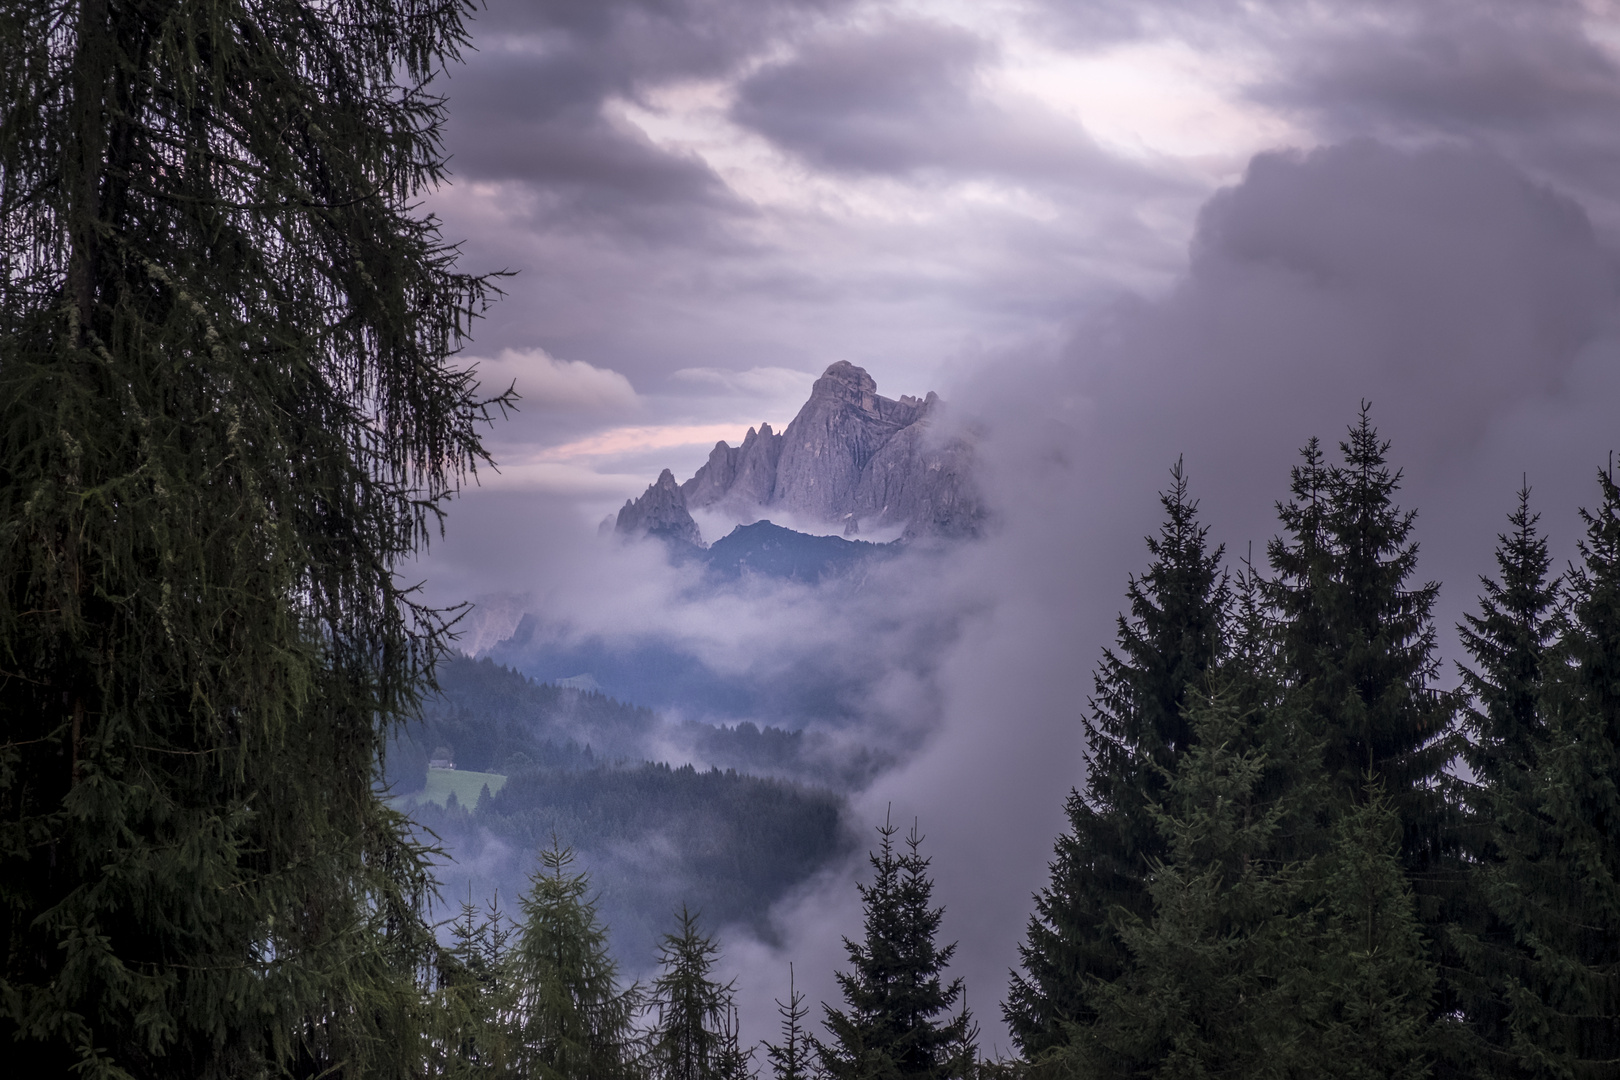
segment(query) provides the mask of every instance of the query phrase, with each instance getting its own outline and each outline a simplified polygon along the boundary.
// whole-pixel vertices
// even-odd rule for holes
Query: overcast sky
[[[1442,580],[1442,630],[1466,610],[1521,476],[1528,476],[1558,552],[1568,555],[1594,469],[1620,441],[1616,255],[1620,242],[1620,7],[1600,0],[1026,0],[492,0],[473,25],[475,47],[447,81],[452,181],[429,200],[471,270],[516,270],[468,351],[492,384],[516,380],[523,411],[490,433],[502,471],[454,507],[448,539],[423,566],[436,597],[545,590],[570,574],[581,610],[579,554],[599,519],[668,466],[685,479],[720,437],[736,443],[751,423],[786,424],[826,365],[845,359],[869,369],[887,396],[938,391],[983,433],[984,475],[1000,517],[995,535],[959,560],[960,631],[952,655],[924,676],[937,735],[921,755],[863,796],[862,813],[923,814],[977,1009],[991,1023],[1068,786],[1079,782],[1074,710],[1157,511],[1154,493],[1182,454],[1217,538],[1237,553],[1264,549],[1295,449],[1312,433],[1334,442],[1365,397],[1407,475],[1403,503],[1418,507],[1423,576]],[[811,904],[794,917],[836,939],[851,915]],[[738,949],[763,964],[783,954]]]

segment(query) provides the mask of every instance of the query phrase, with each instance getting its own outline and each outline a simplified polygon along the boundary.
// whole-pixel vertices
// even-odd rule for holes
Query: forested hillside
[[[717,928],[739,923],[768,936],[766,917],[772,904],[832,860],[847,853],[854,841],[840,797],[828,791],[723,771],[646,763],[572,771],[528,766],[512,774],[498,793],[471,805],[404,802],[412,817],[444,839],[459,862],[480,867],[474,880],[452,865],[443,872],[461,897],[463,881],[485,899],[497,891],[509,901],[525,889],[535,854],[557,838],[570,845],[603,894],[602,911],[612,932],[616,955],[644,965],[669,913],[685,902]]]
[[[394,792],[405,795],[421,789],[430,756],[442,747],[459,769],[506,774],[530,765],[569,770],[619,762],[671,761],[807,782],[848,791],[867,781],[892,759],[846,741],[834,742],[820,732],[757,725],[748,720],[726,725],[687,720],[670,724],[648,708],[627,704],[604,694],[538,682],[487,658],[476,660],[455,653],[438,666],[439,692],[424,701],[420,723],[401,733],[389,750],[388,776]]]

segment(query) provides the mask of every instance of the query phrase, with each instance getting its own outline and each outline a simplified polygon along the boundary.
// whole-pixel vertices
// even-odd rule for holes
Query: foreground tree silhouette
[[[1598,476],[1602,500],[1595,511],[1581,511],[1587,532],[1580,546],[1580,560],[1567,577],[1569,611],[1559,639],[1549,647],[1540,690],[1544,743],[1517,774],[1506,769],[1492,786],[1495,861],[1480,868],[1481,888],[1494,918],[1509,929],[1509,945],[1479,950],[1474,968],[1496,993],[1503,1036],[1488,1060],[1501,1074],[1539,1077],[1614,1076],[1620,1059],[1620,491],[1612,467]]]
[[[1224,653],[1230,587],[1220,567],[1223,550],[1210,548],[1180,461],[1171,470],[1173,485],[1159,496],[1165,516],[1157,536],[1146,538],[1152,560],[1143,576],[1128,580],[1129,616],[1118,617],[1116,649],[1106,651],[1097,671],[1090,715],[1085,720],[1088,766],[1085,792],[1072,791],[1066,804],[1069,830],[1057,840],[1049,884],[1039,893],[1020,953],[1022,972],[1013,975],[1004,1013],[1013,1037],[1027,1056],[1066,1042],[1067,1025],[1091,1017],[1085,987],[1092,980],[1110,981],[1124,969],[1127,954],[1111,916],[1116,908],[1147,918],[1152,908],[1146,879],[1152,861],[1168,853],[1149,807],[1163,795],[1166,777],[1193,740],[1184,704]]]
[[[1131,956],[1115,980],[1087,984],[1088,1019],[1068,1025],[1068,1039],[1033,1060],[1036,1076],[1105,1078],[1194,1076],[1235,1080],[1270,1077],[1411,1078],[1429,1075],[1434,1030],[1428,1016],[1434,975],[1424,950],[1400,859],[1398,819],[1375,784],[1362,802],[1331,822],[1317,816],[1329,783],[1314,763],[1321,750],[1286,710],[1242,707],[1247,695],[1222,685],[1212,697],[1190,701],[1186,713],[1198,738],[1170,778],[1164,801],[1152,809],[1169,853],[1153,864],[1149,887],[1154,909],[1148,918],[1116,910],[1118,933]]]
[[[573,853],[553,838],[552,846],[540,853],[541,865],[521,903],[522,926],[508,965],[514,990],[518,1048],[515,1057],[520,1075],[536,1080],[625,1080],[636,1076],[639,1055],[632,1023],[643,999],[640,986],[618,987],[616,964],[610,955],[607,930],[598,918],[587,875],[572,871]]]
[[[652,985],[652,1001],[657,1011],[657,1021],[649,1036],[652,1073],[660,1080],[739,1080],[750,1075],[748,1055],[742,1053],[738,1044],[733,983],[721,984],[712,976],[720,952],[716,943],[698,929],[697,916],[684,907],[677,915],[678,929],[664,936],[659,949],[660,974]]]
[[[780,1021],[781,1043],[764,1043],[774,1080],[810,1080],[814,1074],[813,1041],[803,1022],[809,1011],[804,994],[796,990],[792,967],[790,963],[790,989],[788,1001],[776,1000]]]
[[[442,642],[440,624],[396,583],[394,569],[424,543],[442,502],[483,455],[476,380],[449,362],[489,286],[453,271],[453,253],[412,203],[441,177],[440,102],[426,87],[464,41],[462,0],[14,0],[0,7],[0,717],[0,1044],[31,1074],[88,1076],[401,1075],[420,1067],[415,971],[433,947],[418,912],[427,881],[421,852],[373,787],[388,730],[412,711]]]
[[[931,907],[932,882],[928,875],[929,860],[920,855],[921,838],[915,826],[905,840],[906,853],[897,855],[892,840],[898,829],[887,823],[879,829],[879,848],[868,856],[875,875],[870,885],[857,885],[865,907],[865,933],[862,943],[844,939],[852,970],[835,975],[847,1004],[842,1010],[823,1004],[830,1043],[816,1042],[817,1053],[827,1073],[838,1080],[952,1080],[970,1075],[974,1067],[976,1030],[966,1007],[949,1016],[963,993],[962,979],[942,983],[942,976],[957,946],[935,944],[944,909]]]
[[[1449,937],[1460,959],[1452,978],[1473,1037],[1475,1059],[1502,1063],[1504,1049],[1511,1040],[1508,1005],[1501,990],[1523,958],[1525,945],[1515,940],[1514,928],[1493,913],[1483,888],[1505,856],[1499,842],[1502,826],[1516,831],[1533,811],[1537,797],[1534,782],[1550,740],[1544,677],[1563,622],[1560,600],[1562,578],[1552,575],[1546,539],[1537,530],[1539,515],[1530,512],[1528,486],[1520,487],[1517,509],[1509,516],[1511,531],[1499,536],[1495,555],[1499,577],[1482,576],[1478,615],[1468,614],[1457,630],[1474,666],[1458,666],[1471,701],[1463,719],[1471,738],[1461,748],[1471,776],[1452,783],[1465,818],[1458,836],[1472,874],[1468,908]]]
[[[1402,475],[1388,466],[1389,443],[1378,436],[1366,404],[1340,447],[1344,463],[1329,465],[1316,438],[1308,442],[1291,474],[1290,499],[1277,508],[1286,534],[1267,545],[1273,576],[1261,584],[1278,634],[1278,662],[1294,706],[1323,744],[1323,767],[1335,781],[1337,798],[1348,803],[1365,798],[1367,774],[1375,774],[1403,823],[1402,853],[1410,874],[1422,876],[1439,866],[1445,815],[1438,782],[1457,747],[1448,737],[1457,699],[1431,688],[1438,667],[1432,611],[1440,586],[1431,582],[1410,589],[1419,551],[1411,536],[1416,514],[1394,505]]]

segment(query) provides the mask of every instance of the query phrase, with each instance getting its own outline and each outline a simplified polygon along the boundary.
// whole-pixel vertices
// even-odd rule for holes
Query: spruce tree
[[[499,1078],[515,1075],[516,1051],[516,997],[509,948],[515,929],[500,909],[497,896],[484,911],[473,904],[470,895],[450,927],[451,944],[439,954],[428,1023],[430,1049],[425,1063],[428,1076],[451,1078]]]
[[[1365,401],[1341,448],[1342,464],[1328,464],[1316,439],[1309,441],[1291,475],[1290,499],[1277,507],[1286,534],[1267,545],[1273,575],[1261,584],[1275,632],[1277,672],[1290,707],[1322,747],[1322,766],[1331,782],[1321,813],[1328,822],[1379,791],[1388,798],[1402,826],[1401,858],[1435,962],[1445,971],[1454,967],[1448,928],[1467,916],[1466,880],[1458,854],[1458,821],[1447,798],[1446,768],[1459,751],[1453,722],[1458,697],[1433,688],[1438,667],[1432,611],[1440,588],[1433,582],[1411,587],[1419,551],[1412,535],[1416,514],[1394,505],[1403,476],[1388,465],[1389,443],[1378,436]],[[1460,1005],[1449,982],[1442,982],[1434,999],[1437,1016],[1454,1013]]]
[[[1599,474],[1602,502],[1596,511],[1581,511],[1587,533],[1580,546],[1580,563],[1567,574],[1569,618],[1543,669],[1542,696],[1547,742],[1529,779],[1527,799],[1508,787],[1494,804],[1499,862],[1482,868],[1483,888],[1493,915],[1510,928],[1517,951],[1488,970],[1505,1004],[1506,1051],[1491,1058],[1505,1073],[1537,1077],[1614,1076],[1620,1059],[1620,492],[1611,468]]]
[[[1317,905],[1321,920],[1304,953],[1283,981],[1292,1000],[1287,1015],[1298,1016],[1303,1032],[1282,1042],[1293,1047],[1297,1075],[1350,1080],[1418,1080],[1432,1073],[1439,1032],[1431,1013],[1437,974],[1424,943],[1412,891],[1401,864],[1401,822],[1381,784],[1369,781],[1364,799],[1336,822],[1329,851],[1316,860],[1322,888]]]
[[[437,617],[416,606],[393,572],[424,543],[445,499],[482,455],[477,379],[450,362],[489,285],[454,271],[454,252],[415,204],[442,176],[441,103],[428,84],[465,41],[463,0],[14,0],[0,7],[0,709],[0,1041],[30,1074],[103,1076],[400,1075],[419,1068],[416,971],[433,950],[420,910],[428,880],[422,851],[372,788],[389,729],[412,712],[443,640]]]
[[[1523,945],[1515,942],[1512,927],[1494,915],[1484,897],[1483,879],[1504,856],[1496,840],[1500,824],[1520,820],[1534,811],[1533,782],[1549,739],[1543,673],[1563,622],[1560,604],[1561,579],[1549,574],[1552,561],[1529,506],[1528,485],[1518,492],[1518,506],[1509,518],[1512,530],[1499,536],[1495,555],[1499,578],[1482,576],[1478,615],[1470,614],[1457,630],[1474,666],[1459,666],[1470,702],[1463,719],[1470,737],[1461,750],[1471,775],[1452,784],[1466,816],[1459,829],[1459,844],[1471,873],[1466,908],[1447,938],[1458,959],[1449,977],[1476,1041],[1472,1053],[1482,1060],[1499,1060],[1510,1037],[1503,986],[1522,958]]]
[[[1416,511],[1401,511],[1393,502],[1402,477],[1387,464],[1388,442],[1379,438],[1366,403],[1341,446],[1343,465],[1327,465],[1317,440],[1309,441],[1291,475],[1291,499],[1277,507],[1286,534],[1267,545],[1273,575],[1263,587],[1278,629],[1278,661],[1300,714],[1309,718],[1324,747],[1323,765],[1346,803],[1364,797],[1366,775],[1375,774],[1396,806],[1403,825],[1403,857],[1412,872],[1423,872],[1438,861],[1440,814],[1434,787],[1456,749],[1448,737],[1455,701],[1431,688],[1437,669],[1432,611],[1439,585],[1407,586],[1417,566],[1418,545],[1411,538]]]
[[[1095,693],[1084,721],[1089,763],[1084,792],[1072,791],[1065,806],[1069,828],[1056,842],[1049,884],[1039,893],[1020,953],[1022,973],[1014,973],[1003,1012],[1014,1039],[1027,1056],[1064,1042],[1067,1023],[1089,1018],[1084,989],[1090,979],[1113,980],[1123,969],[1127,955],[1110,921],[1116,908],[1145,918],[1152,910],[1145,879],[1150,862],[1167,853],[1148,807],[1163,796],[1165,777],[1192,742],[1184,709],[1188,695],[1221,660],[1231,593],[1219,546],[1211,551],[1180,461],[1171,470],[1173,485],[1159,496],[1166,517],[1157,534],[1146,539],[1151,561],[1144,575],[1128,580],[1129,615],[1117,618],[1117,647],[1105,651],[1095,677]]]
[[[1167,781],[1164,801],[1150,808],[1167,852],[1151,865],[1147,886],[1153,909],[1145,916],[1116,908],[1115,926],[1130,955],[1121,973],[1110,981],[1094,977],[1085,985],[1088,1017],[1066,1025],[1067,1040],[1032,1059],[1039,1077],[1243,1077],[1276,1075],[1289,1039],[1274,1037],[1288,1010],[1278,986],[1300,961],[1297,946],[1310,932],[1297,902],[1302,890],[1299,869],[1276,858],[1280,834],[1309,799],[1267,800],[1263,792],[1276,756],[1294,751],[1291,735],[1223,689],[1210,698],[1190,702],[1186,714],[1197,739]]]
[[[653,1072],[659,1080],[726,1080],[747,1074],[747,1061],[739,1051],[735,1034],[734,983],[719,983],[712,975],[720,951],[712,938],[700,932],[696,915],[683,906],[677,914],[677,930],[664,935],[659,948],[660,974],[652,985],[652,1000],[657,1011],[657,1021],[649,1037]]]
[[[517,1061],[523,1075],[531,1080],[627,1080],[636,1076],[638,1056],[633,1021],[642,1001],[640,987],[619,988],[616,965],[609,952],[606,928],[599,922],[586,873],[572,871],[573,853],[553,838],[552,846],[540,853],[542,867],[533,875],[529,892],[521,899],[522,926],[510,964],[519,1017]]]
[[[1536,768],[1547,733],[1542,708],[1542,671],[1548,647],[1558,633],[1560,577],[1548,575],[1552,564],[1545,539],[1536,530],[1540,515],[1530,513],[1528,484],[1518,491],[1518,506],[1509,519],[1513,531],[1499,536],[1495,557],[1500,578],[1480,577],[1479,615],[1467,614],[1458,634],[1475,667],[1458,666],[1471,702],[1463,717],[1472,739],[1463,748],[1464,759],[1478,784],[1491,789],[1514,781]]]
[[[790,989],[788,1001],[776,1000],[780,1021],[781,1043],[765,1043],[766,1052],[772,1071],[773,1080],[811,1080],[814,1069],[812,1054],[814,1045],[810,1034],[802,1024],[809,1011],[803,993],[796,990],[792,967],[790,963]]]
[[[868,856],[874,875],[870,885],[857,885],[865,910],[863,941],[844,940],[852,970],[836,973],[845,1001],[844,1010],[823,1004],[830,1042],[815,1041],[819,1059],[828,1075],[838,1080],[950,1080],[967,1076],[974,1066],[974,1024],[965,1006],[952,1018],[949,1012],[963,994],[962,980],[941,981],[957,945],[938,946],[936,939],[944,909],[930,906],[933,886],[927,872],[931,861],[920,854],[921,837],[915,825],[905,840],[906,852],[897,854],[892,840],[898,828],[886,822],[879,830],[879,847]]]
[[[1399,824],[1379,790],[1329,825],[1318,815],[1327,783],[1315,763],[1321,751],[1287,710],[1258,710],[1244,703],[1248,695],[1223,684],[1212,697],[1192,701],[1187,711],[1197,739],[1169,779],[1166,800],[1153,811],[1169,852],[1150,873],[1151,917],[1116,912],[1118,930],[1131,955],[1120,977],[1087,986],[1093,1019],[1070,1025],[1068,1042],[1034,1059],[1039,1076],[1268,1078],[1426,1076],[1433,1028],[1428,1016],[1433,979],[1399,857]]]

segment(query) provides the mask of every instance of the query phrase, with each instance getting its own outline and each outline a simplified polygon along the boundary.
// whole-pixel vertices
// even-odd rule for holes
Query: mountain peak
[[[679,514],[675,513],[671,474],[667,469],[638,501],[621,512],[616,531],[686,535],[691,509],[715,507],[742,522],[756,521],[764,512],[778,507],[800,518],[820,521],[851,535],[862,529],[902,527],[907,535],[968,536],[976,533],[985,515],[971,480],[972,447],[966,440],[934,438],[929,425],[942,403],[936,393],[892,399],[878,395],[876,382],[867,371],[845,360],[831,364],[814,383],[809,398],[783,433],[774,433],[768,423],[750,429],[737,447],[719,441],[693,477],[679,485]]]
[[[619,512],[615,525],[615,532],[633,536],[651,536],[702,546],[701,535],[688,510],[685,495],[667,467],[639,499],[626,502]]]

